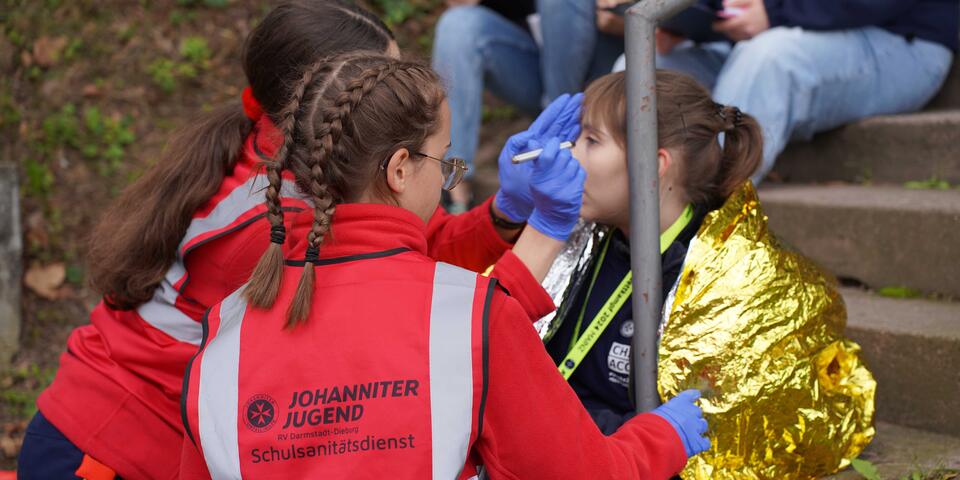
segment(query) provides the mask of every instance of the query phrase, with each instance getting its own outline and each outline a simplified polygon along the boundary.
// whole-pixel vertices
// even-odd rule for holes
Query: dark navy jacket
[[[624,422],[633,416],[634,408],[630,391],[630,348],[633,331],[632,302],[628,299],[570,378],[570,384],[604,434],[613,433]],[[627,239],[620,231],[616,230],[587,304],[580,330],[582,334],[630,269],[630,254]],[[689,243],[699,228],[707,209],[697,208],[692,219],[662,255],[663,299],[667,294],[679,276]],[[568,300],[571,304],[563,308],[565,316],[557,332],[547,344],[548,351],[556,364],[563,360],[567,353],[575,326],[588,289],[589,277]],[[592,264],[585,275],[592,275],[594,266]]]
[[[764,0],[771,26],[800,27],[811,30],[838,30],[876,26],[910,39],[919,38],[941,44],[953,50],[958,49],[958,24],[960,20],[960,3],[956,0]],[[716,9],[722,8],[720,0],[702,0],[704,4]]]

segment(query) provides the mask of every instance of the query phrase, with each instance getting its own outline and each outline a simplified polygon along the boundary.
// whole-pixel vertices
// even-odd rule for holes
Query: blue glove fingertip
[[[701,392],[696,389],[690,389],[684,391],[677,395],[677,397],[681,397],[688,401],[692,402],[697,400],[697,399],[701,398]]]

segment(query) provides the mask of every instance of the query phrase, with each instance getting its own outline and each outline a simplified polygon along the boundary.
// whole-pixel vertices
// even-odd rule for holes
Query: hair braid
[[[314,264],[318,258],[320,246],[329,230],[331,221],[336,209],[336,204],[343,199],[334,197],[330,190],[323,166],[334,157],[336,147],[344,133],[345,125],[348,129],[351,112],[358,107],[365,96],[387,77],[395,73],[398,67],[396,63],[390,62],[364,71],[358,78],[350,82],[338,96],[335,104],[331,107],[323,109],[323,123],[317,127],[310,158],[310,193],[313,197],[314,205],[314,219],[308,238],[306,261],[296,293],[287,313],[287,327],[292,328],[306,320],[309,314],[315,277]]]
[[[285,240],[285,230],[281,199],[282,185],[282,172],[289,156],[293,139],[296,116],[308,86],[326,63],[319,60],[305,69],[299,83],[293,89],[290,103],[278,114],[280,121],[278,125],[283,135],[283,142],[273,159],[263,162],[269,182],[265,194],[265,202],[267,209],[267,218],[271,226],[271,242],[255,267],[248,285],[244,293],[248,302],[255,307],[268,308],[272,306],[277,296],[281,284],[283,264],[283,253],[282,246]]]

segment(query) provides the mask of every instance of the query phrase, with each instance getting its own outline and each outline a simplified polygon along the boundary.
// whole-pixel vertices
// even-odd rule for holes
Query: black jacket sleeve
[[[771,27],[781,26],[800,27],[812,30],[834,30],[872,26],[881,26],[889,23],[910,10],[918,0],[764,0]]]

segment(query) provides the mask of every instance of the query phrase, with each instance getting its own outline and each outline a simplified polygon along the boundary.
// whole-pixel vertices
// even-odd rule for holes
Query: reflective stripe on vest
[[[147,323],[170,336],[182,342],[199,345],[202,338],[202,329],[199,322],[184,313],[176,307],[176,302],[186,283],[187,275],[184,259],[190,251],[219,236],[224,232],[243,224],[235,225],[242,215],[264,204],[268,179],[265,174],[253,176],[235,188],[213,207],[209,214],[192,220],[177,250],[177,257],[166,273],[151,300],[138,307],[137,312]],[[283,180],[280,196],[299,198],[295,183],[289,180]]]
[[[476,273],[439,262],[436,266],[431,311],[429,349],[432,449],[432,479],[456,479],[464,466],[468,452],[473,420],[474,382],[472,348],[472,316],[477,278]]]
[[[241,479],[238,437],[238,391],[240,338],[242,323],[247,307],[242,288],[225,299],[220,306],[220,321],[215,340],[209,342],[204,349],[199,375],[198,428],[203,455],[212,478],[217,479],[226,478]],[[216,369],[203,367],[206,365],[216,365]]]
[[[474,322],[473,315],[476,299],[477,273],[438,262],[434,275],[429,333],[429,368],[432,478],[445,480],[458,478],[466,463],[474,424]],[[240,338],[247,306],[240,289],[219,305],[219,324],[213,337],[209,339],[199,358],[199,376],[196,426],[199,433],[199,447],[212,478],[241,479],[239,443],[239,386]]]

